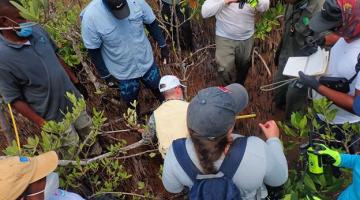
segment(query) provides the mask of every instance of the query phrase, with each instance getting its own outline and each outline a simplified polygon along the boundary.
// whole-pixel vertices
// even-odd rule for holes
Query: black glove
[[[161,59],[164,60],[164,58],[167,62],[169,59],[169,53],[170,55],[169,48],[166,46],[163,47],[159,49],[161,49]]]
[[[307,36],[305,39],[305,45],[302,49],[304,55],[309,56],[317,52],[319,46],[323,46],[325,43],[325,37],[320,37],[316,38],[313,36]]]
[[[299,71],[300,83],[307,87],[309,87],[315,90],[319,90],[318,89],[320,85],[319,81],[314,77],[312,76],[306,75],[301,71]]]
[[[77,89],[83,96],[85,100],[87,100],[89,96],[88,93],[88,92],[85,86],[79,82],[73,85],[77,88]]]
[[[104,79],[106,83],[106,85],[110,88],[119,88],[119,81],[113,76],[111,75],[105,78]]]

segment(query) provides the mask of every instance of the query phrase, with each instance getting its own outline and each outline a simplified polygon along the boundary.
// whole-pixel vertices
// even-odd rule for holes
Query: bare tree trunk
[[[15,139],[13,134],[12,133],[10,125],[6,117],[4,108],[3,107],[4,103],[3,105],[0,101],[0,134],[3,134],[5,137],[8,143],[8,145],[11,145],[11,142]]]

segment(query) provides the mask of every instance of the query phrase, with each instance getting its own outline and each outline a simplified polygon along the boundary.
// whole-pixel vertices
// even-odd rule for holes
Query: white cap
[[[162,77],[159,84],[159,88],[160,92],[164,92],[168,90],[172,89],[178,86],[187,87],[183,85],[182,85],[177,77],[172,75],[166,75]]]

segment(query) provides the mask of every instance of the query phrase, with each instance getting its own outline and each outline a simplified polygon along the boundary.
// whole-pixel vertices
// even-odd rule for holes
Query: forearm
[[[88,54],[90,57],[92,62],[95,66],[95,67],[99,74],[100,74],[101,78],[105,78],[109,76],[110,76],[110,74],[106,66],[102,56],[101,51],[100,49],[88,49]]]
[[[340,92],[329,88],[323,85],[320,85],[318,91],[321,95],[325,96],[329,99],[336,105],[350,112],[353,112],[353,108],[354,96],[349,95],[345,93]]]
[[[341,154],[341,162],[339,166],[340,167],[345,168],[352,169],[357,165],[355,164],[360,163],[360,155]]]
[[[40,127],[42,127],[46,121],[40,116],[31,108],[29,104],[24,101],[20,100],[17,100],[13,102],[12,105],[15,109],[25,117],[36,124]]]
[[[150,34],[153,38],[158,44],[160,48],[166,46],[166,42],[162,31],[156,19],[150,24],[145,24],[146,29],[148,30]]]
[[[286,158],[284,154],[283,149],[281,142],[278,138],[271,138],[266,141],[267,149],[267,165],[270,169],[267,169],[265,178],[264,179],[265,184],[275,187],[279,186],[285,183],[288,178],[288,167]]]
[[[79,81],[75,75],[67,65],[63,59],[59,56],[57,54],[57,56],[59,60],[59,61],[67,74],[72,82],[75,84],[79,83]]]
[[[325,45],[328,46],[333,46],[341,37],[333,33],[330,33],[326,35],[325,38]]]
[[[203,5],[201,9],[201,13],[203,17],[204,18],[208,18],[214,16],[224,8],[225,6],[226,5],[224,0],[220,0],[216,1],[212,0],[206,0]]]

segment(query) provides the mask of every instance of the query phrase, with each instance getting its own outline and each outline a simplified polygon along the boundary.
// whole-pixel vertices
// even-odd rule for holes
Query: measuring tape
[[[19,152],[20,153],[21,153],[21,149],[19,135],[18,130],[15,119],[13,113],[11,105],[8,102],[7,106],[8,104],[8,107],[10,114],[12,122],[14,129],[15,134],[18,148]]]

